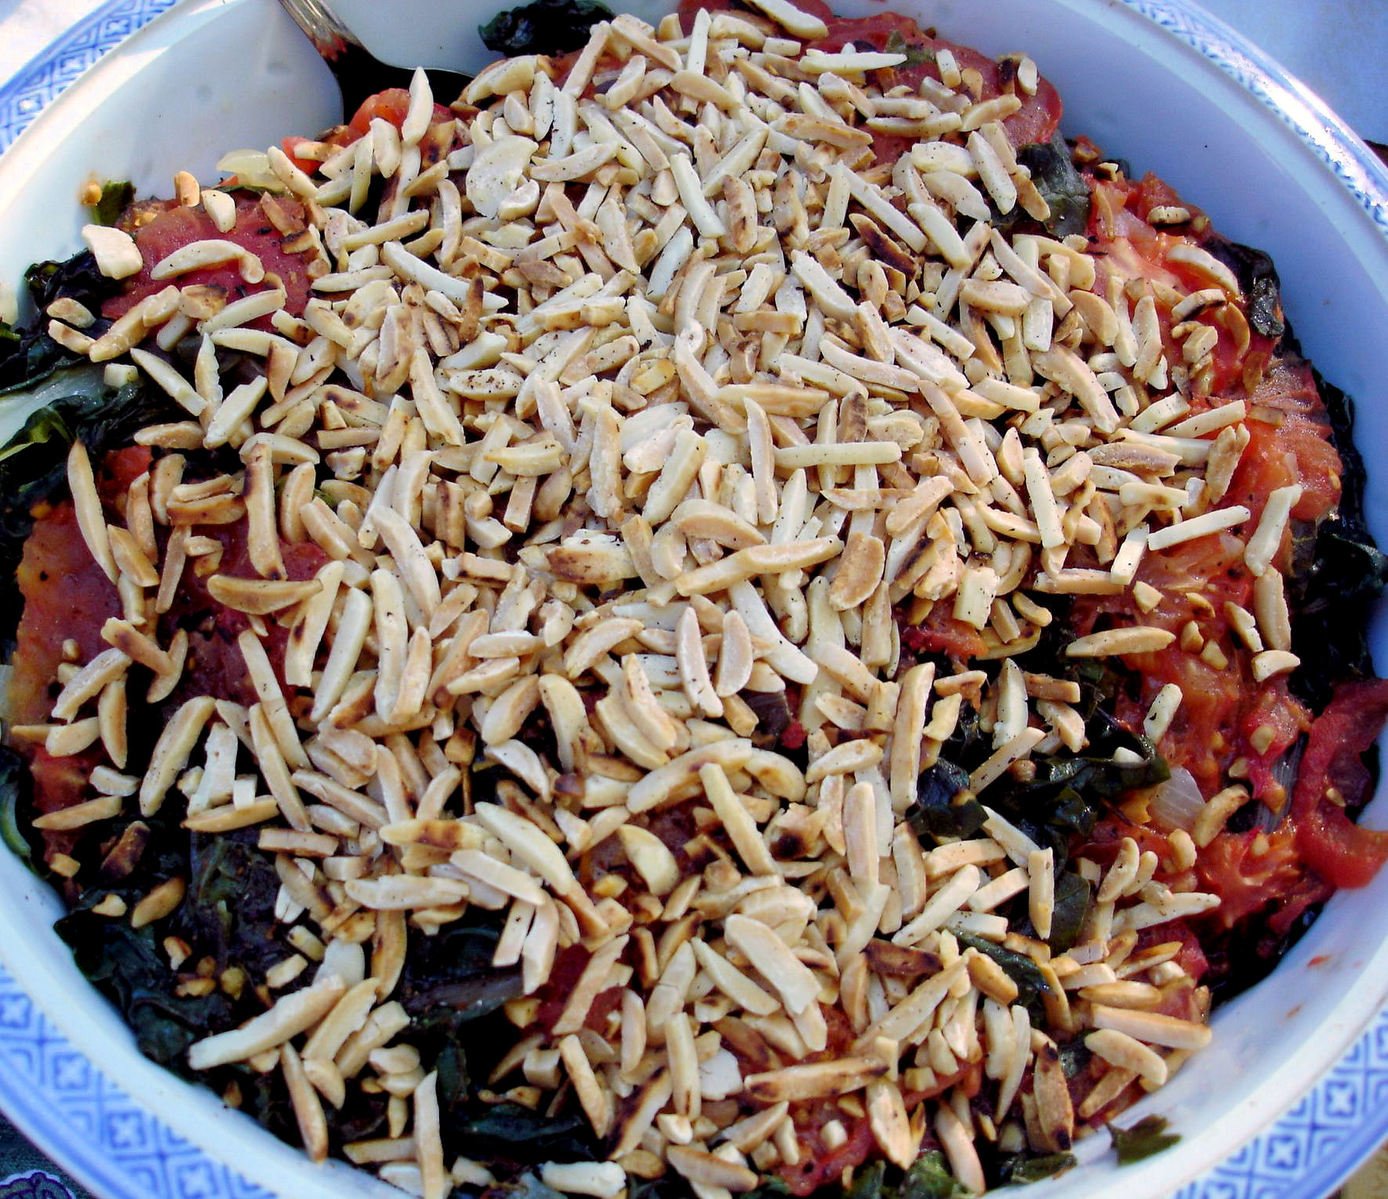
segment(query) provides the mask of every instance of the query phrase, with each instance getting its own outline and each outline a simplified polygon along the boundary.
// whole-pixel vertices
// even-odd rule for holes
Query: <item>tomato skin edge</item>
[[[1370,777],[1358,760],[1376,739],[1388,720],[1388,680],[1371,680],[1341,685],[1323,713],[1312,723],[1292,800],[1291,818],[1295,827],[1297,847],[1307,865],[1326,881],[1337,887],[1355,888],[1367,885],[1388,858],[1388,831],[1369,830],[1354,823],[1343,809],[1325,795],[1337,771],[1353,773],[1359,794],[1342,796],[1348,805],[1356,806],[1364,799]]]

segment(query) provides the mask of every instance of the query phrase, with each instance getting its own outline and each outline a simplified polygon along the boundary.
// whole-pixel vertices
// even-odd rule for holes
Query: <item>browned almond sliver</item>
[[[887,1064],[874,1058],[850,1057],[836,1060],[795,1066],[748,1076],[745,1081],[746,1093],[760,1103],[774,1103],[784,1100],[795,1101],[850,1093],[865,1087],[873,1080],[887,1073]]]
[[[284,609],[309,598],[321,590],[322,585],[316,578],[302,581],[257,579],[217,574],[207,580],[208,590],[212,597],[225,606],[248,614],[263,615]]]

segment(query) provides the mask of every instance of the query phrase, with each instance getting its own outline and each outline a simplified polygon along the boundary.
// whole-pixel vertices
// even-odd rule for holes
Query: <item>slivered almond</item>
[[[316,578],[301,581],[258,579],[216,574],[207,579],[208,592],[220,603],[229,608],[250,614],[263,615],[281,610],[308,599],[320,591],[323,585]]]

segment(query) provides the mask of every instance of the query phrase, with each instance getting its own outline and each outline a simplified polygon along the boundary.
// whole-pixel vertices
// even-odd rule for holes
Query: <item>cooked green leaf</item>
[[[1093,1056],[1092,1052],[1084,1045],[1083,1041],[1077,1040],[1059,1046],[1059,1058],[1062,1069],[1067,1079],[1072,1079],[1076,1077],[1087,1067]]]
[[[981,827],[987,817],[984,808],[969,788],[969,772],[943,757],[922,773],[918,782],[916,802],[907,817],[916,832],[938,840],[944,838],[963,838],[971,836]]]
[[[931,1150],[921,1154],[906,1173],[897,1191],[897,1199],[967,1199],[975,1193],[954,1178],[948,1167],[943,1154],[937,1150]]]
[[[1293,532],[1297,569],[1288,576],[1287,589],[1292,618],[1293,651],[1301,655],[1302,665],[1290,678],[1293,692],[1318,708],[1327,704],[1338,683],[1348,679],[1373,675],[1366,637],[1367,614],[1388,581],[1388,557],[1374,545],[1367,531],[1357,532],[1344,518],[1330,518],[1311,529],[1302,528]]]
[[[505,1038],[494,1035],[487,1021],[502,1019],[498,1011],[506,1001],[523,993],[519,969],[491,966],[500,925],[498,915],[475,908],[431,937],[410,937],[406,960],[395,994],[411,1016],[421,1050],[436,1058],[439,1064],[439,1096],[442,1109],[454,1119],[463,1119],[468,1096],[470,1075],[485,1076],[504,1050]]]
[[[1007,949],[975,934],[961,931],[953,933],[961,946],[970,947],[989,957],[1008,974],[1018,988],[1018,1001],[1025,1006],[1031,1006],[1049,986],[1036,964],[1030,957]]]
[[[935,62],[935,52],[924,45],[908,42],[899,30],[894,29],[888,36],[884,46],[885,52],[905,54],[906,59],[905,66],[915,66]]]
[[[547,1185],[532,1173],[527,1172],[510,1181],[496,1184],[486,1190],[487,1197],[499,1199],[504,1196],[508,1199],[565,1199],[562,1195]]]
[[[578,1113],[550,1116],[510,1103],[491,1106],[457,1128],[457,1140],[465,1152],[482,1160],[523,1164],[559,1160],[597,1160],[599,1152],[586,1119]]]
[[[1067,952],[1078,940],[1089,910],[1092,892],[1090,884],[1076,872],[1067,870],[1056,874],[1055,883],[1051,935],[1047,942],[1056,954]]]
[[[1017,153],[1018,161],[1031,172],[1032,181],[1049,206],[1050,214],[1041,224],[1052,235],[1058,237],[1084,233],[1088,225],[1091,200],[1088,186],[1073,164],[1070,149],[1058,131],[1048,144],[1035,143],[1022,146]],[[1025,214],[1017,207],[1007,216],[1013,219],[1003,222],[1009,224]]]
[[[135,192],[133,184],[128,181],[108,181],[103,184],[99,200],[92,208],[97,223],[109,226],[115,225],[122,214],[134,199]]]
[[[1003,1181],[1016,1185],[1030,1184],[1055,1177],[1076,1166],[1077,1160],[1072,1153],[1065,1152],[1034,1157],[1019,1156],[1006,1164],[1003,1173]]]
[[[1271,258],[1262,250],[1216,237],[1208,240],[1204,246],[1211,254],[1231,268],[1247,301],[1247,318],[1253,330],[1267,337],[1277,338],[1283,334],[1286,327],[1281,304],[1279,279]]]
[[[1110,1124],[1108,1129],[1120,1165],[1131,1164],[1162,1151],[1179,1141],[1180,1135],[1165,1132],[1170,1122],[1165,1118],[1153,1114],[1142,1119],[1125,1130]]]
[[[102,274],[91,251],[82,251],[68,259],[60,261],[47,260],[35,263],[26,270],[24,278],[27,289],[36,309],[41,313],[55,300],[61,298],[74,299],[96,313],[105,299],[116,294],[121,288],[121,283]]]
[[[152,925],[136,930],[127,923],[93,913],[89,908],[106,893],[100,888],[89,891],[74,909],[56,923],[55,930],[70,947],[80,971],[117,1006],[134,1031],[139,1050],[154,1061],[187,1074],[185,1055],[188,1046],[212,1028],[232,1027],[237,1023],[232,1000],[219,989],[201,997],[176,996],[176,980],[160,943],[163,933]]]
[[[747,1193],[746,1199],[783,1199],[791,1194],[788,1184],[778,1176],[773,1176],[765,1179],[755,1190]],[[636,1195],[632,1195],[630,1199],[636,1199]]]
[[[0,747],[0,839],[8,849],[27,863],[32,860],[33,850],[24,832],[20,814],[27,801],[31,780],[27,766],[17,753],[5,747]]]
[[[890,1192],[886,1187],[886,1163],[880,1159],[858,1170],[852,1184],[844,1193],[844,1199],[889,1199]]]
[[[483,41],[489,50],[506,55],[559,54],[579,49],[588,42],[591,26],[612,16],[612,12],[604,5],[593,0],[536,0],[502,13],[478,29]]]

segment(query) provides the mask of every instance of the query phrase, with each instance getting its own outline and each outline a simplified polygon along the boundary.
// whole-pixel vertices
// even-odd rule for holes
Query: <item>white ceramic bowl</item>
[[[1388,177],[1319,104],[1195,8],[1176,0],[893,0],[892,6],[990,54],[1025,49],[1057,85],[1066,103],[1065,133],[1087,135],[1140,170],[1154,170],[1209,212],[1223,233],[1271,252],[1282,277],[1286,309],[1303,344],[1328,378],[1358,399],[1358,442],[1370,458],[1369,515],[1380,541],[1388,540],[1388,476],[1372,454],[1388,437],[1381,352],[1388,311]],[[208,178],[221,151],[241,145],[263,147],[290,133],[313,133],[337,117],[337,96],[326,71],[271,0],[189,0],[141,31],[68,90],[0,160],[0,284],[13,286],[32,258],[66,255],[78,247],[78,189],[87,178],[132,178],[141,192],[166,192],[177,168]],[[1365,890],[1342,893],[1268,980],[1215,1015],[1216,1040],[1143,1108],[1167,1115],[1182,1138],[1174,1149],[1118,1173],[1104,1137],[1091,1138],[1077,1148],[1085,1168],[1029,1190],[1034,1197],[1155,1199],[1172,1194],[1260,1132],[1322,1076],[1381,1009],[1388,994],[1388,931],[1377,916],[1388,902],[1388,870]],[[49,926],[60,910],[55,897],[7,854],[0,854],[0,909],[8,913],[0,960],[72,1045],[165,1125],[257,1185],[292,1199],[400,1194],[339,1164],[316,1167],[199,1088],[187,1085],[140,1057],[120,1017],[83,980]],[[334,0],[344,17],[383,56],[476,68],[482,61],[474,27],[507,4],[468,0],[443,19],[434,0]],[[87,1144],[76,1139],[51,1147],[80,1174],[101,1178]],[[882,10],[876,0],[838,0],[845,15]],[[657,0],[639,0],[626,6],[650,18],[669,8]],[[1388,623],[1380,619],[1372,642],[1382,664]],[[1367,822],[1388,824],[1388,801],[1378,800]]]

